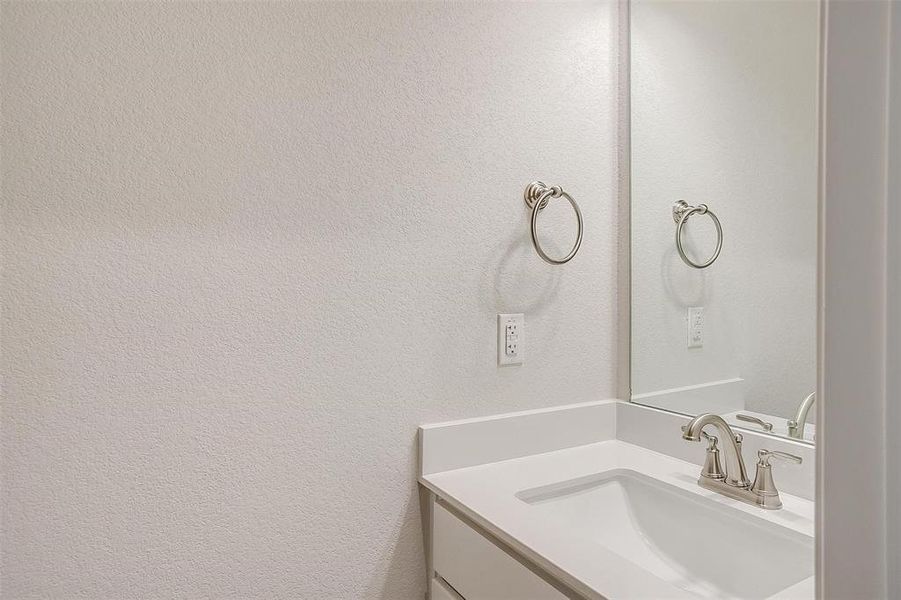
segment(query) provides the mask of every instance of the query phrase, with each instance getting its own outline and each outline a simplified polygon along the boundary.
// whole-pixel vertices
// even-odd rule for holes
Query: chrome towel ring
[[[581,245],[583,232],[583,219],[579,206],[571,196],[558,186],[549,186],[539,181],[534,181],[525,188],[524,195],[524,201],[531,211],[531,237],[534,248],[540,257],[548,263],[556,265],[567,263],[576,255]],[[569,201],[576,214],[578,229],[576,242],[570,252],[564,257],[560,259],[552,258],[546,254],[539,243],[537,231],[537,221],[538,213],[546,207],[550,199],[562,197]]]
[[[688,266],[698,269],[708,268],[719,256],[722,248],[723,240],[723,232],[721,224],[719,220],[713,212],[704,204],[700,204],[697,206],[692,206],[683,200],[679,200],[674,203],[672,210],[672,215],[674,220],[677,224],[675,236],[676,247],[681,258]],[[682,233],[684,225],[693,214],[708,215],[712,220],[715,226],[717,233],[717,243],[714,251],[712,255],[706,262],[698,264],[694,262],[688,257],[684,251],[682,241]]]

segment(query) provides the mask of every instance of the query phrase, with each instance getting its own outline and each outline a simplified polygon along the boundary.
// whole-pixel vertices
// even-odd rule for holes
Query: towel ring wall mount
[[[687,265],[696,269],[703,269],[709,267],[719,256],[722,248],[723,240],[723,230],[720,221],[713,212],[704,204],[700,204],[696,206],[692,206],[683,200],[677,200],[672,207],[672,215],[674,220],[677,224],[675,236],[675,240],[678,253],[682,259]],[[689,218],[695,214],[702,215],[707,214],[713,222],[717,233],[717,241],[715,249],[711,256],[706,262],[700,263],[696,263],[687,256],[683,248],[682,239],[682,235],[683,229]]]
[[[575,200],[559,186],[549,186],[539,181],[533,181],[525,188],[524,195],[525,204],[531,211],[530,229],[532,242],[536,251],[542,259],[551,264],[558,265],[569,262],[577,253],[581,245],[583,232],[583,218],[579,207]],[[556,259],[547,255],[542,248],[539,241],[537,231],[537,219],[539,212],[545,208],[552,198],[565,198],[571,205],[576,215],[578,228],[576,241],[570,252],[562,258]]]

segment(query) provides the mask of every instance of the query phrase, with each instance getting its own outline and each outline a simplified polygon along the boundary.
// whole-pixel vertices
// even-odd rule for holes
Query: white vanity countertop
[[[616,469],[630,469],[690,492],[733,507],[755,517],[768,520],[811,537],[814,533],[814,502],[782,493],[783,509],[774,511],[764,510],[720,495],[697,486],[699,466],[618,440],[610,440],[551,452],[425,475],[420,478],[420,482],[453,508],[580,594],[594,598],[693,598],[692,594],[676,587],[590,540],[575,538],[529,513],[529,505],[516,497],[516,493],[528,489]],[[786,591],[778,597],[813,597],[813,576]],[[686,548],[693,543],[716,543],[715,540],[690,540]]]

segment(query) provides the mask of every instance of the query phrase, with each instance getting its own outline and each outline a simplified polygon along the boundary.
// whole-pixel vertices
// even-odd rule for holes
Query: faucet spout
[[[700,441],[702,429],[708,425],[714,426],[718,431],[718,437],[724,441],[725,480],[728,485],[747,489],[750,485],[741,451],[741,436],[735,434],[726,421],[718,415],[707,413],[694,418],[684,427],[683,439],[691,441]]]

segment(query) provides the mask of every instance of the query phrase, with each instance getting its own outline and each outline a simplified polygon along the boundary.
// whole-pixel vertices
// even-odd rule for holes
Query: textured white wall
[[[632,3],[632,346],[632,391],[636,394],[742,377],[747,409],[788,417],[815,387],[816,301],[818,7],[816,2],[768,3],[765,11],[757,1],[719,3],[642,1]],[[694,270],[685,265],[676,253],[671,206],[676,199],[708,204],[722,222],[725,239],[721,256],[708,270]],[[693,217],[685,236],[693,245],[698,259],[706,259],[715,245],[714,227],[707,217]],[[704,348],[687,349],[687,307],[704,306],[706,322]]]
[[[415,480],[415,428],[419,423],[603,398],[615,393],[616,5],[604,2],[549,4],[184,4],[2,3],[3,286],[2,573],[4,597],[123,598],[127,597],[356,598],[419,599],[425,587]],[[529,246],[521,189],[534,177],[563,185],[582,203],[586,229],[581,254],[563,268],[543,264]],[[526,312],[527,363],[520,368],[496,368],[496,312]],[[560,250],[570,242],[571,218],[563,206],[551,206],[545,220]]]

